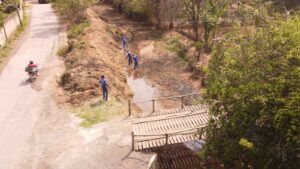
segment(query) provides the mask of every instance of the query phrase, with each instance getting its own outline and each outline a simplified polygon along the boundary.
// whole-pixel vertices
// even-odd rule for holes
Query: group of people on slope
[[[139,65],[138,62],[139,64],[139,58],[137,54],[133,54],[130,50],[127,50],[126,58],[128,59],[128,64],[129,66],[133,63],[134,66],[133,67],[135,70],[138,69]],[[123,49],[127,49],[128,47],[128,41],[125,35],[124,34],[121,38],[122,45]]]
[[[134,54],[132,54],[130,50],[127,50],[127,55],[126,56],[128,60],[128,66],[130,66],[133,62],[134,66],[133,68],[136,69],[134,70],[138,69],[138,64],[139,60],[138,55]]]
[[[135,70],[138,69],[139,65],[139,58],[137,54],[132,54],[130,50],[127,50],[126,58],[128,59],[128,64],[130,67],[133,63],[134,66],[133,67]],[[108,90],[109,86],[107,81],[104,75],[101,75],[100,79],[99,80],[100,85],[101,85],[103,97],[103,100],[106,101],[108,100]],[[121,38],[122,45],[123,49],[129,48],[128,47],[128,42],[126,36],[123,35]]]

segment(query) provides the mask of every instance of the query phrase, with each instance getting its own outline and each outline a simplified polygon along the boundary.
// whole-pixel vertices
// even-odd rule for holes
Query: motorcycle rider
[[[35,65],[33,61],[30,61],[27,67],[28,69],[28,73],[30,74],[34,73],[35,70],[37,75],[38,72],[36,63]]]

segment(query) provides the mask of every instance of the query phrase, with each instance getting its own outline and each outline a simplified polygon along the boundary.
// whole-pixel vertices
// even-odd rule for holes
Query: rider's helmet
[[[34,64],[34,62],[32,61],[30,61],[29,64]]]

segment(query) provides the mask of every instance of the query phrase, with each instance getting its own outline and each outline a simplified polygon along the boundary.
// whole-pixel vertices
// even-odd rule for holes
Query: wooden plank
[[[193,132],[188,130],[199,127],[202,125],[207,123],[209,117],[208,114],[204,111],[191,112],[187,112],[188,108],[192,108],[192,110],[199,109],[200,105],[195,105],[193,106],[189,106],[183,109],[170,109],[171,114],[155,117],[148,117],[139,119],[133,123],[132,129],[136,135],[154,135],[167,133],[170,134],[174,133],[178,133],[169,137],[169,144],[174,144],[196,139],[196,137],[192,134],[180,134],[180,133]],[[146,140],[141,142],[136,142],[135,149],[144,149],[161,146],[165,145],[165,139],[159,139],[160,136],[144,136],[138,138],[139,140],[144,139]],[[174,111],[181,112],[176,114]],[[158,137],[156,140],[154,137]],[[155,140],[149,140],[154,138]]]
[[[192,110],[192,105],[188,105],[186,106],[191,113]]]
[[[203,124],[207,123],[208,122],[208,118],[205,114],[201,114],[198,116],[200,116]]]
[[[167,126],[168,131],[172,130],[172,125],[170,121],[171,120],[166,120],[165,122]]]
[[[194,116],[190,116],[187,118],[189,118],[191,122],[194,127],[198,125],[199,124],[195,121]]]
[[[157,125],[158,122],[156,121],[152,121],[154,122],[151,121],[149,122],[147,122],[148,127],[149,125],[150,131],[151,133],[149,134],[157,133],[158,129],[157,128],[158,123]]]
[[[178,129],[182,128],[182,124],[179,122],[178,118],[176,118],[172,119],[172,120],[174,124],[173,123],[174,127],[172,130],[172,131],[176,131]]]
[[[178,119],[182,125],[184,129],[185,128],[188,128],[189,124],[187,120],[187,116],[184,117],[179,119]]]
[[[180,118],[184,116],[193,115],[201,113],[206,113],[203,109],[202,111],[192,112],[187,112],[185,111],[178,114],[174,114],[166,115],[151,117],[142,118],[134,119],[132,123],[135,124],[140,123],[144,123],[150,121],[157,121],[170,119],[175,118]]]
[[[198,125],[202,125],[203,123],[201,119],[200,115],[196,115],[198,116],[194,116],[195,120],[197,120],[198,124]]]
[[[140,143],[138,143],[139,150],[143,150],[142,144]]]
[[[179,119],[183,125],[184,128],[190,128],[190,124],[188,120],[188,116],[184,117],[180,119]]]
[[[173,119],[172,119],[168,120],[168,121],[170,125],[170,130],[168,131],[171,131],[175,129],[173,128],[178,128],[177,124],[176,126],[176,121]]]
[[[197,116],[201,119],[201,123],[204,124],[206,123],[206,118],[207,117],[203,116],[203,114],[199,114],[199,116]]]

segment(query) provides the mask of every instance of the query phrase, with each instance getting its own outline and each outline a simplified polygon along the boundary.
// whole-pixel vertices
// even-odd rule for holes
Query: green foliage
[[[197,41],[194,45],[194,46],[197,50],[201,50],[203,46],[203,42],[199,41]]]
[[[3,26],[4,22],[4,17],[3,13],[0,12],[0,27]]]
[[[168,40],[166,44],[168,45],[166,46],[167,50],[168,50],[175,53],[180,57],[184,59],[185,57],[185,55],[187,51],[187,49],[181,41],[180,37],[173,37],[172,39]]]
[[[76,24],[71,27],[68,31],[68,38],[70,39],[75,38],[83,33],[84,29],[88,27],[89,27],[90,23],[88,22],[81,22],[83,23]]]
[[[154,17],[159,20],[160,19],[159,14],[160,13],[159,8],[161,4],[160,2],[163,2],[160,0],[106,0],[106,2],[108,2],[112,3],[114,7],[118,9],[120,12],[124,12],[126,15],[132,19],[137,20],[143,20],[141,21],[150,20]]]
[[[0,13],[3,12],[7,14],[11,13],[15,11],[16,11],[17,7],[18,5],[19,7],[20,1],[18,0],[5,0],[1,6],[0,4],[0,8],[1,12]]]
[[[246,148],[251,149],[253,148],[254,144],[250,142],[246,139],[245,138],[241,138],[239,142],[240,145]]]
[[[207,145],[205,149],[205,155],[220,159],[226,168],[289,169],[295,169],[300,168],[300,66],[300,17],[289,18],[289,20],[277,18],[264,27],[260,28],[255,32],[245,34],[238,30],[228,35],[216,46],[211,60],[209,65],[207,96],[210,107],[210,113],[218,120],[211,120],[207,132]]]
[[[201,21],[204,27],[204,39],[206,51],[207,49],[208,51],[210,46],[209,42],[211,34],[217,27],[218,22],[220,18],[223,14],[229,3],[229,0],[217,1],[219,0],[207,0],[203,11],[200,17],[201,19]]]
[[[149,8],[150,6],[148,5],[150,5],[148,0],[129,0],[127,4],[126,3],[124,7],[125,13],[127,13],[129,15],[131,14],[144,17],[147,18],[150,12],[150,8]]]
[[[68,45],[64,46],[58,49],[60,50],[57,51],[57,55],[62,57],[66,57],[67,54],[71,52],[74,48],[74,42],[72,41],[68,41]]]
[[[55,1],[51,1],[55,4],[56,9],[60,12],[61,16],[62,16],[66,19],[72,23],[80,23],[86,20],[86,10],[89,5],[95,1],[93,0],[53,0]]]
[[[75,115],[83,119],[83,121],[79,124],[83,127],[91,127],[96,124],[110,119],[111,118],[121,114],[126,111],[126,107],[123,103],[112,97],[106,102],[97,100],[95,103],[89,103],[75,109],[74,111]]]

